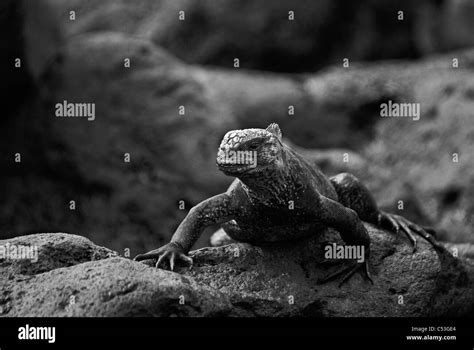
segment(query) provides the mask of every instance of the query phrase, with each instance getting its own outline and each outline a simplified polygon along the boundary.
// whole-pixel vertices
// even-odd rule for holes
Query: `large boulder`
[[[0,246],[27,244],[38,244],[40,253],[38,263],[49,268],[25,269],[14,268],[22,263],[6,259],[0,260],[0,275],[9,277],[1,279],[0,311],[2,316],[163,316],[318,316],[468,316],[474,311],[474,266],[470,260],[458,260],[448,252],[436,253],[428,243],[420,240],[418,251],[414,254],[407,240],[366,225],[372,240],[370,266],[374,280],[374,286],[357,274],[339,289],[337,281],[319,284],[317,280],[339,267],[324,263],[324,246],[330,242],[340,242],[338,234],[331,230],[321,231],[311,240],[257,247],[248,244],[236,243],[220,247],[206,248],[191,252],[194,262],[193,268],[179,266],[176,273],[154,268],[151,260],[141,263],[117,256],[106,248],[94,246],[88,241],[73,235],[59,234],[41,234],[0,241]]]
[[[174,273],[148,268],[125,258],[113,258],[94,262],[88,262],[68,268],[61,268],[29,278],[21,279],[9,284],[2,289],[3,294],[0,303],[2,310],[1,316],[32,317],[113,317],[152,316],[159,317],[182,316],[221,316],[231,312],[231,304],[222,293],[198,284],[193,279]]]
[[[7,250],[12,254],[13,250],[9,250],[8,246],[17,248],[16,253],[18,257],[22,248],[31,249],[31,253],[30,259],[21,259],[3,260],[2,265],[1,274],[4,279],[10,279],[16,276],[21,275],[31,276],[63,267],[71,266],[86,262],[104,259],[117,256],[117,253],[109,249],[95,245],[88,239],[82,236],[62,233],[45,233],[20,236],[4,241],[0,241],[0,246],[5,247],[6,251],[2,250],[2,259],[5,258]]]
[[[0,247],[5,247],[5,251],[0,258],[1,293],[0,300],[0,316],[23,316],[46,317],[73,316],[217,316],[222,312],[229,312],[230,303],[217,291],[199,285],[190,278],[166,271],[151,269],[143,265],[121,257],[115,252],[103,247],[98,246],[82,236],[60,233],[46,233],[22,236],[7,240],[0,241]],[[23,247],[33,247],[37,255],[28,259],[18,259],[18,253]],[[179,298],[185,298],[186,304],[182,306]],[[16,250],[13,256],[13,246]]]

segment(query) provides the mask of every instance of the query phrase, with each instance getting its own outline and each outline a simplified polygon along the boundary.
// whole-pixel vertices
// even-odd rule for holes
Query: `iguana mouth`
[[[223,172],[227,175],[234,175],[241,174],[245,173],[254,168],[248,164],[225,163],[216,163],[219,170]]]

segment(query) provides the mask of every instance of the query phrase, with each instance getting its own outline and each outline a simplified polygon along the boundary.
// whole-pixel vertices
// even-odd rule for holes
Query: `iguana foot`
[[[174,242],[171,242],[157,249],[151,251],[147,253],[138,255],[133,260],[138,261],[149,259],[157,259],[156,268],[158,268],[165,258],[170,260],[169,261],[170,270],[173,272],[176,261],[180,260],[185,262],[192,266],[193,262],[192,258],[188,257],[184,252],[183,248],[178,244]]]
[[[368,266],[368,262],[366,259],[364,262],[360,263],[357,262],[349,265],[350,266],[345,266],[337,271],[319,280],[317,284],[322,284],[334,279],[342,274],[343,276],[339,284],[339,288],[356,272],[361,269],[363,269],[363,273],[366,278],[374,285]]]
[[[378,226],[385,227],[397,233],[399,233],[401,229],[411,242],[413,246],[413,252],[417,251],[417,241],[415,235],[416,233],[428,241],[434,248],[438,250],[442,250],[443,246],[438,242],[434,238],[428,231],[434,234],[434,230],[422,227],[413,223],[405,218],[401,216],[387,213],[381,211],[378,215]]]

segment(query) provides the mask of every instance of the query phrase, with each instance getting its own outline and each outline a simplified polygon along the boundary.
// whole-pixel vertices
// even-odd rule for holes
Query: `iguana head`
[[[283,152],[282,135],[279,126],[274,123],[269,125],[266,129],[259,129],[255,128],[229,131],[224,137],[219,148],[216,161],[218,168],[227,175],[237,177],[244,176],[248,177],[268,169],[277,168],[283,166],[284,157]]]

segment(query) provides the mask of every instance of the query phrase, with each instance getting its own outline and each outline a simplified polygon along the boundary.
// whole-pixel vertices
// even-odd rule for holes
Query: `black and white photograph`
[[[451,349],[474,347],[474,13],[474,0],[2,0],[0,4],[0,259],[0,349],[66,347],[81,340],[93,347],[88,337],[108,342],[147,337],[154,342],[167,335],[308,335],[331,340],[343,335],[381,346],[391,343],[415,348],[440,346]]]

